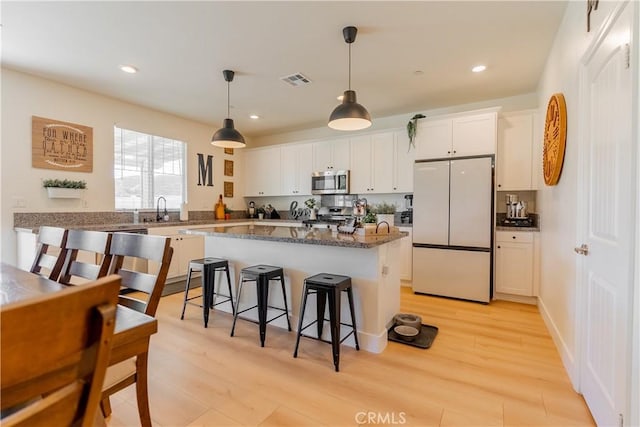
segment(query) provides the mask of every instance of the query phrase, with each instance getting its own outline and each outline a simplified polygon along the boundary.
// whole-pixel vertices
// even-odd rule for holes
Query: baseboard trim
[[[538,296],[538,308],[545,324],[552,338],[561,358],[563,364],[571,382],[572,386],[576,392],[579,392],[579,370],[574,356],[569,349],[554,322],[542,298]]]

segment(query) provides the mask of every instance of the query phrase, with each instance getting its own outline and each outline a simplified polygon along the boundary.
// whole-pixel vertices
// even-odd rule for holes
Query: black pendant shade
[[[234,122],[229,116],[229,83],[234,79],[234,72],[230,70],[224,70],[223,75],[228,84],[227,93],[227,118],[224,119],[222,128],[215,132],[212,137],[211,144],[218,147],[229,148],[244,148],[246,145],[244,138],[234,127]]]
[[[343,28],[343,34],[345,42],[349,45],[349,89],[344,92],[342,103],[335,108],[330,116],[328,126],[333,129],[348,131],[364,129],[371,126],[371,118],[369,113],[366,108],[357,102],[355,91],[351,90],[351,45],[355,40],[358,28],[351,26]]]

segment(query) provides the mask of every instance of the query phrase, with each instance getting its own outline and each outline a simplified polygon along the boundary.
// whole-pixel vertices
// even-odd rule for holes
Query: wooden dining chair
[[[109,252],[111,238],[111,234],[106,232],[82,230],[68,230],[66,245],[65,249],[66,255],[60,276],[58,282],[69,285],[74,284],[80,284],[97,279],[106,275],[108,271],[111,259]]]
[[[37,242],[38,244],[36,256],[29,272],[41,275],[55,281],[57,281],[63,266],[65,258],[65,248],[68,231],[64,228],[45,226],[41,226],[38,233]]]
[[[101,396],[101,390],[108,363],[115,323],[117,297],[120,286],[120,277],[113,275],[79,287],[71,287],[63,290],[0,306],[0,344],[2,349],[0,385],[2,418],[0,424],[4,427],[92,426]]]
[[[112,258],[109,273],[121,275],[122,281],[122,288],[119,300],[120,304],[154,317],[163,291],[173,251],[170,245],[171,239],[166,237],[127,233],[113,233],[110,248],[110,254]],[[108,368],[103,388],[101,408],[105,417],[110,415],[111,411],[109,396],[135,383],[138,408],[142,426],[150,426],[151,422],[148,397],[147,376],[148,352],[119,363]],[[125,259],[132,257],[152,261],[160,265],[157,274],[151,274],[128,269],[123,266]],[[127,291],[137,291],[132,293]]]

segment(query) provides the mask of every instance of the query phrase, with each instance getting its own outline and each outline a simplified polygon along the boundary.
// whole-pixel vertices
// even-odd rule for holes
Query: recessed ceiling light
[[[136,67],[129,65],[124,65],[120,66],[120,68],[123,72],[127,73],[134,74],[138,72],[138,70]]]
[[[417,70],[412,73],[417,76],[425,74],[423,73],[425,72],[421,70]]]
[[[477,65],[472,68],[472,72],[477,73],[481,72],[487,69],[485,65]]]
[[[259,119],[259,116],[254,114],[253,114],[249,116],[251,119]]]

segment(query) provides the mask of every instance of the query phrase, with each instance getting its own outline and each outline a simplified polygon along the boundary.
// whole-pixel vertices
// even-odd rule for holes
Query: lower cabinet
[[[399,227],[399,230],[403,232],[407,232],[410,234],[408,236],[400,240],[400,279],[406,281],[412,281],[412,227]]]
[[[536,258],[536,252],[537,243],[533,232],[521,232],[499,231],[496,234],[496,254],[495,291],[499,293],[531,297],[537,294],[535,283],[536,276],[534,266],[537,265]]]
[[[204,258],[204,237],[197,235],[177,234],[177,228],[169,227],[164,228],[149,228],[149,234],[166,236],[171,238],[171,246],[173,249],[173,254],[167,277],[167,281],[172,281],[187,275],[190,260]],[[150,274],[158,271],[159,267],[158,263],[149,262],[148,270]]]

